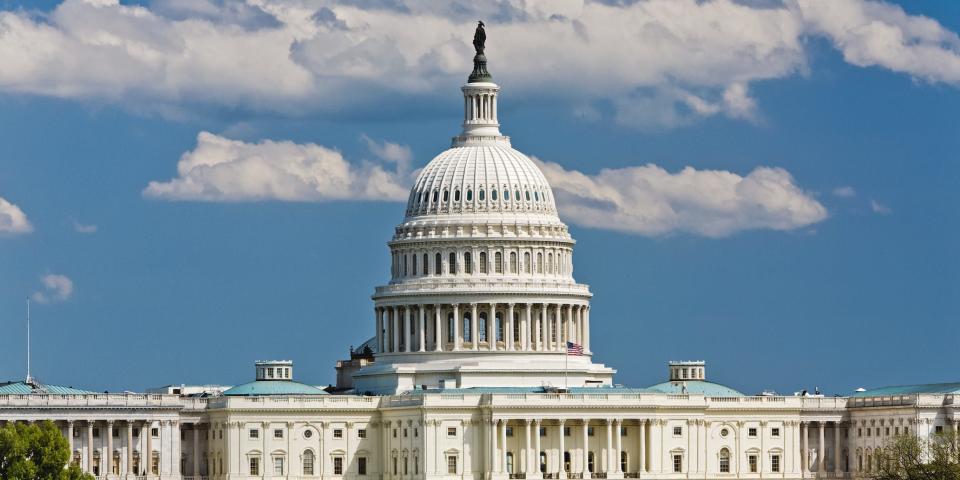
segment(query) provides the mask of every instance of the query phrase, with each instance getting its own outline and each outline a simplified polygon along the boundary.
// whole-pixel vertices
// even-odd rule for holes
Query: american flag
[[[567,344],[567,355],[582,356],[583,354],[583,349],[582,345],[568,341]]]

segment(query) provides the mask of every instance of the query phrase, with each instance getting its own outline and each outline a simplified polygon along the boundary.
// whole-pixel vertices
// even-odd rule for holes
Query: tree
[[[960,452],[957,433],[940,433],[928,438],[920,438],[910,434],[897,436],[876,453],[876,473],[871,477],[876,480],[960,480]]]
[[[0,478],[12,480],[94,480],[93,476],[83,473],[76,465],[66,466],[70,458],[69,444],[55,425],[49,420],[36,423],[9,423],[0,429]]]

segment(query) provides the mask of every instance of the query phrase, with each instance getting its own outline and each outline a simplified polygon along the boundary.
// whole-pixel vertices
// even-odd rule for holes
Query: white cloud
[[[92,234],[97,232],[98,226],[94,224],[84,224],[74,220],[73,223],[73,227],[75,232],[83,234]]]
[[[846,62],[863,67],[878,66],[928,81],[960,85],[960,37],[955,33],[943,27],[935,20],[925,17],[906,14],[900,6],[880,2],[847,0],[841,1],[798,0],[798,5],[810,33],[825,36],[842,52]]]
[[[877,2],[799,0],[759,7],[730,0],[647,0],[614,5],[576,0],[561,2],[495,2],[398,0],[369,8],[323,0],[248,0],[244,2],[158,0],[147,7],[102,0],[66,0],[48,14],[0,11],[0,91],[109,102],[176,115],[180,110],[208,106],[286,114],[333,112],[349,108],[381,112],[382,102],[396,102],[397,95],[425,97],[448,91],[469,72],[472,51],[469,41],[476,18],[488,19],[489,69],[508,91],[564,99],[577,111],[593,101],[609,101],[617,110],[615,120],[626,125],[680,126],[717,114],[752,121],[757,119],[758,103],[747,94],[750,82],[787,77],[806,70],[806,37],[819,35],[830,39],[852,65],[877,65],[931,81],[960,83],[960,58],[957,36],[931,19],[905,14],[900,8]],[[643,113],[641,107],[663,110]]]
[[[832,192],[834,196],[844,198],[851,198],[856,196],[855,189],[851,186],[840,186],[835,188],[834,188]]]
[[[65,275],[55,274],[48,274],[41,277],[41,281],[43,289],[32,294],[31,299],[42,304],[64,301],[68,299],[72,296],[74,289],[73,281]]]
[[[0,237],[5,236],[12,236],[29,233],[33,231],[33,227],[26,215],[18,206],[1,197],[0,198]]]
[[[892,213],[892,209],[871,198],[870,203],[871,210],[875,213],[882,215],[887,215]]]
[[[796,185],[791,175],[783,169],[763,167],[757,168],[744,177],[728,171],[698,170],[688,167],[674,174],[654,165],[602,170],[594,176],[566,169],[555,163],[537,161],[552,186],[562,215],[567,220],[583,226],[651,236],[682,232],[712,237],[722,237],[746,230],[758,229],[793,230],[820,222],[827,217],[827,211],[813,196]]]
[[[338,151],[312,143],[300,144],[287,141],[265,140],[255,143],[233,140],[207,132],[202,132],[198,135],[196,148],[183,154],[177,165],[178,177],[165,182],[152,181],[143,191],[145,197],[167,200],[233,201],[279,200],[284,201],[317,201],[357,199],[398,201],[406,198],[410,182],[407,169],[410,161],[409,148],[387,142],[379,143],[366,139],[375,154],[395,164],[393,171],[371,162],[349,163]]]

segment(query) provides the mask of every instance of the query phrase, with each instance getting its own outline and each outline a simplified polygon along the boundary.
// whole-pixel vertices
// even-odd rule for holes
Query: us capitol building
[[[28,380],[0,384],[0,422],[54,420],[69,441],[73,462],[101,479],[245,479],[260,478],[356,480],[655,479],[853,478],[867,476],[877,467],[874,451],[897,435],[925,436],[957,429],[960,418],[960,383],[889,387],[855,392],[850,397],[747,395],[707,380],[706,363],[698,361],[669,362],[666,382],[643,388],[625,388],[613,383],[614,369],[592,361],[590,288],[573,280],[573,238],[558,216],[554,195],[542,172],[500,132],[497,102],[499,88],[487,71],[482,23],[476,34],[474,68],[463,90],[463,132],[422,170],[411,191],[403,219],[391,238],[391,281],[373,293],[375,336],[338,365],[338,388],[325,390],[295,381],[292,361],[257,361],[253,382],[233,387],[175,386],[142,393],[102,394]]]

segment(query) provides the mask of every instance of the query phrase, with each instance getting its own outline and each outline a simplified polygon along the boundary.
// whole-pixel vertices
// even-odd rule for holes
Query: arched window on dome
[[[515,190],[515,201],[519,202],[520,200],[521,202],[521,193],[519,189],[517,190]]]
[[[465,312],[463,316],[462,325],[463,333],[462,335],[465,342],[472,342],[472,317],[470,312]]]
[[[438,202],[439,190],[435,190],[434,189],[432,202],[435,204]]]
[[[483,202],[485,199],[485,195],[484,190],[480,189],[478,193],[478,198],[480,202]]]
[[[479,257],[479,272],[482,274],[486,274],[488,269],[487,264],[487,256],[486,252],[480,252]]]
[[[449,252],[448,270],[451,275],[458,273],[457,266],[457,257],[456,252]]]
[[[412,275],[417,277],[418,273],[418,256],[414,253],[411,258],[412,262]]]
[[[472,256],[471,252],[464,252],[464,273],[469,274],[473,274]]]
[[[524,269],[527,274],[528,274],[532,273],[531,268],[532,270],[531,261],[531,255],[529,252],[525,252],[524,255]]]
[[[488,317],[486,312],[481,312],[478,316],[478,342],[487,342],[487,325]]]
[[[527,202],[531,201],[531,197],[530,192],[531,191],[527,190],[525,192],[525,197]]]
[[[553,262],[553,254],[552,252],[548,252],[547,257],[547,267],[546,269],[548,274],[552,274]]]
[[[518,263],[517,265],[518,260],[516,252],[511,252],[510,255],[510,273],[517,273],[518,269]]]
[[[461,193],[459,189],[456,189],[454,195],[454,201],[456,202],[460,202],[461,198]]]
[[[435,255],[434,272],[435,275],[441,275],[443,271],[442,268],[442,258],[440,253],[436,253]]]
[[[444,190],[443,193],[443,202],[446,203],[449,201],[449,192],[448,190]]]
[[[428,254],[424,253],[422,257],[423,269],[423,275],[426,275],[425,276],[430,274],[428,261],[429,257]]]
[[[517,311],[513,315],[513,323],[512,321],[513,329],[511,341],[512,342],[520,339],[521,335],[520,334],[520,315]]]
[[[543,255],[542,251],[537,253],[536,262],[537,266],[536,267],[538,275],[543,273]]]
[[[503,268],[502,253],[500,252],[496,252],[495,255],[495,273],[499,274],[503,273]]]
[[[497,201],[497,194],[498,196],[497,190],[493,189],[491,189],[491,198],[493,201]]]
[[[404,253],[403,258],[403,262],[402,264],[403,276],[407,277],[408,273],[408,255]]]
[[[505,328],[505,323],[501,312],[496,312],[495,317],[495,329],[496,341],[504,341]]]
[[[455,319],[453,313],[449,313],[447,320],[447,342],[451,343],[455,342],[454,334],[455,332]]]
[[[473,191],[468,189],[466,195],[466,201],[468,202],[472,202],[473,200]]]
[[[536,191],[534,191],[534,198],[535,202],[539,202],[539,193]]]
[[[503,192],[503,197],[504,201],[510,201],[510,193],[509,191],[505,186]]]

